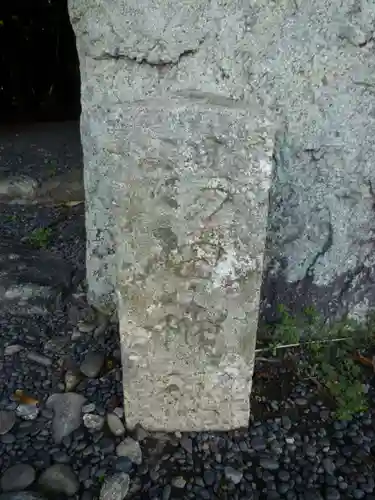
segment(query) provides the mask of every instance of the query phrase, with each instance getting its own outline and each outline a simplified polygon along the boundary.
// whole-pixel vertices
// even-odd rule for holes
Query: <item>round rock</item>
[[[36,493],[28,491],[22,491],[18,492],[12,492],[0,494],[0,500],[44,500],[44,497]]]
[[[110,430],[113,435],[118,436],[123,436],[125,433],[125,428],[122,422],[118,416],[114,413],[109,413],[107,416],[107,423]]]
[[[16,417],[14,412],[10,411],[0,411],[0,435],[3,435],[9,432],[13,427],[15,423]]]
[[[89,351],[86,355],[80,367],[81,372],[88,378],[96,378],[99,374],[102,367],[104,363],[104,355],[102,352],[94,351]]]
[[[18,491],[23,490],[27,488],[34,482],[36,473],[34,469],[31,465],[25,464],[18,464],[11,467],[4,472],[1,478],[1,487],[4,492],[14,491]]]
[[[130,479],[128,474],[121,472],[116,474],[115,474],[106,480],[101,489],[100,494],[100,500],[123,500],[127,494],[129,490]]]
[[[62,464],[54,464],[42,473],[39,479],[39,484],[41,488],[50,493],[60,493],[69,496],[75,495],[79,489],[79,483],[77,478],[72,469],[68,465]]]
[[[178,476],[172,479],[172,484],[175,488],[180,489],[181,489],[185,488],[186,482],[186,481],[182,476]]]
[[[78,429],[82,422],[81,417],[82,407],[86,399],[82,395],[74,393],[66,393],[62,394],[56,393],[49,397],[46,403],[47,408],[53,409],[54,414],[52,426],[53,430],[53,436],[56,443],[61,443],[63,439],[77,429]]]
[[[243,475],[244,474],[240,471],[230,466],[226,466],[224,470],[225,476],[227,479],[231,481],[236,485],[240,483],[242,479]]]
[[[132,438],[128,437],[122,442],[117,446],[116,451],[117,456],[122,457],[127,457],[134,463],[138,465],[142,464],[142,452],[139,443]]]
[[[104,424],[104,417],[95,414],[89,413],[83,415],[83,421],[86,428],[92,430],[96,431],[100,431],[102,428]]]
[[[24,420],[34,420],[36,419],[38,415],[40,410],[38,406],[35,404],[21,404],[17,406],[16,411],[17,416],[18,416]]]
[[[277,470],[279,467],[279,462],[276,460],[272,458],[261,458],[260,461],[260,467],[267,470]]]

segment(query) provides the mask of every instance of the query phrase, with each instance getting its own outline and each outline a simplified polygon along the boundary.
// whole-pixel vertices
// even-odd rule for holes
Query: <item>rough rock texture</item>
[[[125,150],[122,145],[122,128],[128,125],[139,101],[150,98],[150,102],[143,104],[150,110],[150,117],[144,117],[145,123],[152,119],[153,113],[163,119],[179,120],[178,113],[190,107],[195,111],[181,119],[194,120],[188,126],[199,127],[200,107],[205,121],[206,149],[210,150],[208,161],[216,163],[223,147],[220,135],[227,125],[230,138],[225,147],[236,149],[236,133],[246,134],[246,117],[236,129],[236,114],[247,108],[251,108],[250,116],[258,115],[256,109],[247,105],[249,69],[249,48],[245,39],[246,29],[242,1],[234,1],[228,11],[225,2],[219,2],[216,8],[207,1],[202,1],[180,7],[174,1],[162,2],[151,0],[139,8],[136,2],[115,2],[108,8],[96,0],[70,2],[70,15],[76,34],[82,74],[82,106],[81,129],[85,166],[85,177],[87,208],[87,269],[91,301],[105,309],[114,305],[113,288],[116,274],[115,263],[115,229],[117,224],[113,204],[114,199],[113,184],[125,168],[130,149]],[[199,151],[199,144],[191,144],[185,164],[204,163],[204,151]],[[180,122],[178,134],[166,140],[186,141],[184,124]],[[159,136],[151,146],[156,149],[163,133],[155,122],[153,134]],[[226,116],[226,124],[219,125],[221,109]],[[156,22],[147,27],[150,11]],[[169,112],[162,116],[161,111],[169,101]],[[227,179],[220,188],[224,199]],[[139,143],[140,152],[144,155],[144,145]],[[164,155],[170,153],[166,141]],[[221,171],[221,175],[227,176],[228,172]],[[235,174],[240,180],[240,171]],[[133,147],[131,154],[137,154]],[[211,134],[210,127],[216,130]]]
[[[112,2],[108,8],[98,0],[81,0],[70,3],[71,20],[76,33],[82,73],[82,137],[86,168],[88,243],[88,268],[91,300],[98,304],[113,304],[113,231],[112,188],[109,179],[113,178],[113,156],[118,151],[111,141],[110,122],[121,124],[127,103],[150,96],[170,96],[191,90],[244,99],[249,88],[261,106],[273,115],[279,128],[274,155],[275,172],[268,231],[268,257],[263,289],[264,311],[272,316],[276,303],[282,303],[297,308],[313,303],[328,316],[340,316],[347,311],[360,318],[375,302],[374,247],[374,131],[375,126],[374,35],[375,4],[369,0],[318,0],[312,3],[295,0],[244,2],[232,1],[218,41],[213,44],[222,15],[220,1],[216,12],[208,0],[179,8],[175,2],[146,1],[138,8],[135,2]]]
[[[346,311],[360,317],[375,303],[374,244],[375,214],[374,210],[375,156],[375,124],[374,35],[375,5],[373,1],[319,0],[313,3],[298,0],[273,3],[263,0],[252,7],[252,48],[251,82],[255,94],[282,119],[275,147],[275,175],[270,215],[268,254],[269,258],[268,276],[264,285],[265,305],[287,304],[298,308],[313,303],[328,317],[342,316]]]
[[[77,36],[82,72],[82,137],[86,168],[88,243],[88,277],[92,301],[104,308],[113,301],[112,293],[116,275],[123,355],[127,426],[132,429],[138,422],[146,429],[183,430],[220,429],[247,426],[249,417],[249,397],[263,262],[272,163],[274,131],[261,108],[251,100],[249,81],[249,40],[243,1],[209,3],[205,0],[181,6],[172,1],[149,0],[140,7],[135,1],[114,3],[107,9],[100,1],[71,2],[70,14]],[[151,14],[155,22],[147,23]]]
[[[145,429],[184,430],[219,429],[247,426],[249,417],[249,397],[258,313],[271,170],[272,142],[267,135],[266,125],[229,99],[200,96],[187,98],[180,96],[174,99],[144,100],[127,111],[129,128],[121,131],[121,145],[130,151],[127,167],[121,174],[123,182],[118,181],[116,200],[119,206],[117,252],[119,264],[118,285],[120,331],[123,354],[126,424],[131,428],[140,423]]]
[[[53,436],[56,443],[61,443],[64,437],[68,436],[80,426],[81,422],[82,407],[85,402],[85,397],[80,394],[72,393],[67,393],[61,394],[54,394],[49,397],[45,405],[54,412],[53,425]]]

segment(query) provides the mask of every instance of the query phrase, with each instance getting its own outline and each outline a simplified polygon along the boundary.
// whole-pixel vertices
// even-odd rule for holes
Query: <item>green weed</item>
[[[39,248],[44,248],[48,247],[49,244],[51,239],[52,234],[52,230],[49,228],[37,228],[32,231],[29,235],[27,239],[30,244],[34,247]]]
[[[323,321],[313,309],[309,308],[298,318],[293,317],[284,306],[279,306],[280,319],[279,323],[273,326],[270,335],[272,340],[269,346],[273,353],[277,352],[280,345],[299,344],[302,353],[298,368],[301,376],[315,381],[323,388],[335,403],[336,409],[336,418],[341,419],[351,419],[355,413],[367,410],[367,398],[364,390],[365,372],[352,355],[358,350],[367,350],[375,347],[375,317],[369,317],[365,324],[361,325],[351,320],[346,319],[342,321],[329,324]]]

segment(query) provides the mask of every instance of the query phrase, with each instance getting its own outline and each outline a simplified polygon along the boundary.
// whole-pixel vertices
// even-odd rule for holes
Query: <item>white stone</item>
[[[106,480],[101,489],[99,499],[102,500],[123,500],[126,496],[129,490],[130,483],[130,479],[128,474],[120,472],[106,479]]]
[[[104,417],[103,417],[99,415],[88,413],[87,413],[83,415],[83,422],[86,428],[87,428],[94,431],[99,431],[101,430],[103,426],[105,421]]]
[[[116,451],[116,455],[120,457],[126,457],[130,459],[134,463],[138,465],[142,464],[142,452],[139,443],[132,438],[128,437],[117,446]]]
[[[122,422],[118,416],[114,413],[110,413],[108,414],[107,415],[107,423],[110,430],[115,436],[123,436],[125,433],[125,428]]]

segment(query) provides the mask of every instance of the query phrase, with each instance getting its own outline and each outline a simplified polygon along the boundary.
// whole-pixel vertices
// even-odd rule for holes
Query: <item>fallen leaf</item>
[[[375,373],[375,361],[374,357],[370,358],[362,355],[362,354],[357,351],[353,356],[353,359],[358,362],[365,366],[372,368]]]
[[[40,404],[38,400],[32,397],[25,394],[23,390],[19,389],[17,389],[14,394],[14,399],[18,402],[22,404],[29,405],[35,405]]]

